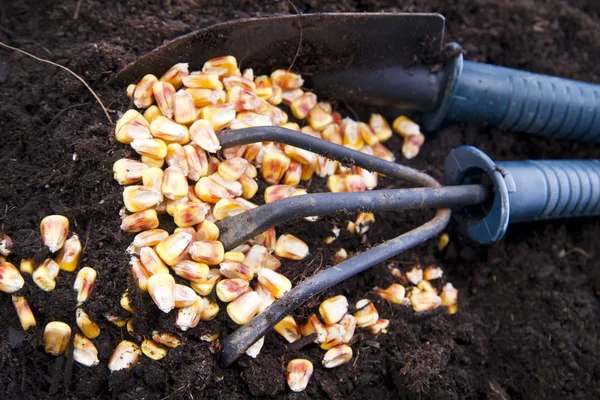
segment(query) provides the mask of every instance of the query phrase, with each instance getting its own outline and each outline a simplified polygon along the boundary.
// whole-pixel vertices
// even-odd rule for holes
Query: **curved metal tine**
[[[291,197],[260,206],[216,223],[220,231],[219,239],[227,251],[241,244],[272,227],[290,220],[303,217],[332,215],[338,212],[361,211],[365,212],[447,207],[451,208],[483,203],[490,192],[484,186],[476,185],[464,185],[435,188],[423,188],[380,190],[368,192],[340,193],[325,193],[309,194]]]

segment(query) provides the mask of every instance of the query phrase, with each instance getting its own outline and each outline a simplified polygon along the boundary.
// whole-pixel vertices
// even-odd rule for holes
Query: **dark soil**
[[[0,227],[17,242],[15,260],[27,255],[46,256],[39,248],[38,224],[44,216],[54,213],[66,215],[85,244],[81,265],[91,265],[99,272],[95,292],[85,309],[103,330],[96,340],[101,362],[97,368],[83,368],[69,358],[46,355],[41,344],[44,324],[57,319],[75,326],[74,274],[61,272],[55,292],[41,293],[28,276],[22,293],[29,299],[39,324],[24,335],[7,294],[0,298],[0,392],[6,399],[78,398],[175,399],[272,397],[345,399],[352,398],[600,398],[600,308],[600,256],[596,251],[600,222],[594,219],[513,226],[501,243],[484,247],[462,237],[450,226],[451,245],[439,253],[432,241],[330,289],[298,310],[298,316],[307,316],[326,295],[345,294],[352,303],[364,295],[376,301],[382,316],[392,320],[389,334],[376,336],[361,332],[353,346],[355,358],[346,366],[329,371],[319,366],[323,351],[311,345],[297,351],[289,351],[281,338],[269,333],[261,355],[255,360],[245,357],[228,370],[220,369],[200,336],[205,332],[232,331],[235,327],[224,314],[182,335],[187,345],[171,350],[165,360],[152,361],[145,357],[133,370],[109,374],[106,363],[118,341],[129,338],[126,328],[119,329],[105,320],[104,313],[128,316],[119,306],[120,294],[132,284],[125,252],[132,236],[119,231],[122,188],[112,179],[112,163],[129,152],[113,139],[113,129],[88,91],[66,72],[5,49],[0,49]],[[208,7],[207,2],[175,1],[82,1],[5,1],[0,4],[0,40],[69,67],[90,83],[110,109],[114,118],[128,107],[123,88],[109,88],[106,81],[125,65],[169,39],[211,24],[241,17],[295,12],[288,1],[225,1]],[[447,17],[447,39],[461,42],[469,59],[600,83],[600,19],[594,1],[531,0],[513,1],[492,0],[338,1],[294,1],[300,12],[339,11],[438,11]],[[441,166],[450,149],[462,144],[476,145],[497,160],[532,158],[600,158],[600,147],[510,133],[481,127],[454,125],[429,138],[420,156],[409,164],[441,178]],[[369,290],[392,282],[389,265],[405,269],[414,263],[440,265],[460,292],[460,311],[453,317],[439,311],[419,316],[404,308],[383,303]],[[345,232],[335,246],[324,246],[321,241],[337,219],[327,218],[309,226],[306,221],[278,229],[296,234],[310,245],[312,257],[300,263],[285,263],[282,270],[296,282],[329,264],[339,245],[351,250],[363,250],[423,222],[428,213],[381,214],[364,241]],[[155,308],[148,296],[131,290],[136,313],[132,321],[139,337],[148,336],[154,328],[177,333],[172,315],[165,316]],[[316,369],[305,393],[292,394],[285,385],[285,365],[297,356],[311,359]],[[310,190],[318,190],[324,182],[314,180]],[[400,148],[395,139],[389,147]]]

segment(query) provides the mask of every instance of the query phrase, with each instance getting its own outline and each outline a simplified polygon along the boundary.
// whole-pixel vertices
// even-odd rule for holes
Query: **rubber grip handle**
[[[450,120],[488,124],[502,129],[583,141],[600,142],[600,85],[527,72],[503,67],[468,61],[463,61],[462,72],[458,77],[454,93],[446,93],[451,96],[445,117]]]
[[[510,223],[554,219],[593,216],[600,215],[600,160],[547,160],[545,161],[518,161],[496,162],[505,177],[509,193],[510,205]]]
[[[504,236],[509,223],[525,222],[551,219],[600,216],[600,160],[574,160],[512,161],[494,162],[483,152],[471,146],[461,146],[452,151],[446,161],[445,170],[445,180],[448,185],[483,184],[493,188],[494,197],[491,201],[475,206],[468,206],[455,210],[454,216],[462,230],[470,237],[480,243],[490,243],[498,241]]]

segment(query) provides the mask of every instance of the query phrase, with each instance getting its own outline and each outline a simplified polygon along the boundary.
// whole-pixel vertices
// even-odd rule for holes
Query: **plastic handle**
[[[502,129],[591,142],[600,142],[600,85],[527,72],[508,68],[462,60],[462,54],[453,59],[446,67],[448,81],[442,102],[435,111],[424,116],[424,127],[428,130],[435,130],[444,119],[456,121],[480,123],[498,127]]]
[[[494,163],[486,154],[471,146],[462,146],[452,151],[446,163],[446,184],[492,183],[494,187],[494,198],[492,203],[474,207],[467,207],[455,213],[457,220],[470,237],[481,243],[488,243],[500,240],[503,236],[509,223],[565,218],[600,216],[600,160],[511,161]]]

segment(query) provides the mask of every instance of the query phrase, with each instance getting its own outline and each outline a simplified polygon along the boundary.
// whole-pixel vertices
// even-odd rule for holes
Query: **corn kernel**
[[[153,300],[160,310],[166,313],[170,312],[175,307],[175,282],[173,278],[170,274],[166,274],[161,274],[153,275],[148,278],[148,291]]]
[[[201,88],[215,90],[223,90],[224,87],[220,80],[218,75],[213,73],[192,73],[182,79],[183,85],[188,88]]]
[[[262,268],[258,270],[258,280],[276,299],[281,297],[292,288],[291,282],[287,277],[272,270],[267,268]]]
[[[304,80],[302,79],[301,75],[294,73],[288,70],[279,69],[272,72],[270,77],[271,79],[271,83],[280,87],[285,90],[291,90],[300,88],[304,84]]]
[[[76,334],[74,339],[73,346],[73,359],[77,362],[85,366],[90,367],[95,366],[99,364],[98,355],[98,351],[92,342],[87,338],[79,334]]]
[[[361,235],[367,232],[369,229],[370,224],[374,222],[375,218],[373,213],[366,213],[362,212],[364,213],[359,213],[359,214],[354,222],[355,224],[355,229],[357,234]]]
[[[196,241],[191,245],[189,249],[189,253],[192,259],[196,261],[204,263],[210,265],[215,265],[219,264],[223,262],[224,256],[224,249],[222,243],[217,241]]]
[[[344,145],[356,150],[360,150],[363,146],[364,142],[363,138],[359,132],[358,123],[349,118],[345,118],[342,122],[341,127],[343,138],[343,143]]]
[[[290,109],[294,116],[298,119],[302,119],[306,118],[311,110],[314,109],[317,103],[317,98],[314,93],[306,92],[301,96],[294,100],[290,105]]]
[[[54,321],[47,324],[44,330],[43,341],[46,352],[57,356],[65,352],[69,343],[71,335],[71,328],[65,322]]]
[[[311,127],[312,128],[317,131],[322,131],[329,125],[333,123],[333,118],[330,113],[326,112],[322,107],[318,106],[312,108],[309,113],[308,118],[308,122]]]
[[[376,335],[377,334],[381,333],[386,334],[388,331],[388,327],[390,323],[391,322],[387,319],[378,319],[377,322],[369,327],[372,334]]]
[[[308,321],[304,324],[300,328],[302,336],[308,336],[315,333],[317,336],[314,342],[317,343],[323,343],[327,338],[327,331],[325,327],[318,318],[316,314],[312,314],[308,319]]]
[[[417,156],[423,144],[425,139],[424,135],[420,134],[418,135],[412,135],[405,137],[402,148],[402,152],[405,158],[411,159]]]
[[[125,144],[129,144],[135,139],[149,139],[152,137],[149,129],[149,124],[145,118],[136,110],[129,110],[116,122],[115,135],[118,142]]]
[[[14,243],[12,239],[5,233],[4,232],[0,232],[0,256],[3,257],[8,257],[12,252],[13,246],[14,248]],[[5,261],[7,260],[3,260],[1,261]]]
[[[255,91],[256,95],[264,99],[265,100],[269,100],[273,95],[273,90],[271,82],[270,77],[266,75],[256,77],[254,80],[255,86]]]
[[[190,227],[196,225],[204,220],[206,215],[209,210],[209,206],[205,203],[186,202],[186,203],[177,204],[174,211],[173,215],[175,223],[178,227]],[[195,231],[194,234],[195,237]]]
[[[392,283],[389,287],[385,289],[381,289],[376,287],[375,290],[381,297],[395,304],[403,304],[405,299],[405,294],[406,292],[404,286],[396,283]]]
[[[146,231],[140,233],[135,236],[133,241],[133,245],[139,248],[143,247],[152,246],[156,245],[169,236],[168,232],[162,229],[154,229]]]
[[[165,197],[172,200],[177,200],[186,197],[188,192],[188,184],[187,179],[184,173],[180,167],[172,166],[167,168],[164,172],[164,177],[162,185],[162,191]]]
[[[29,330],[31,327],[36,326],[36,321],[32,311],[28,302],[25,297],[21,296],[12,296],[12,302],[20,322],[23,329],[25,331]]]
[[[419,267],[421,266],[414,266],[410,271],[406,273],[406,277],[409,281],[415,285],[416,285],[423,280],[423,270]]]
[[[7,293],[14,293],[21,289],[24,285],[24,280],[19,271],[12,263],[5,261],[0,263],[0,291]]]
[[[194,100],[192,96],[188,91],[181,89],[174,94],[173,101],[173,115],[176,122],[180,124],[190,124],[196,120],[196,112],[195,107]]]
[[[379,158],[383,159],[387,161],[393,162],[395,161],[395,157],[393,153],[382,144],[380,143],[379,143],[374,146],[373,147],[373,155]]]
[[[356,323],[358,327],[367,327],[372,325],[376,323],[379,318],[378,312],[374,305],[370,300],[366,299],[361,299],[355,304],[356,312],[353,314],[356,319]]]
[[[250,249],[246,254],[243,263],[250,267],[253,272],[256,273],[262,268],[266,267],[267,261],[269,254],[268,250],[264,246],[258,245],[253,245]]]
[[[259,354],[264,344],[264,336],[260,338],[260,339],[247,349],[245,353],[249,356],[253,358],[256,358]]]
[[[227,102],[232,105],[236,112],[251,111],[255,111],[261,106],[261,102],[259,97],[255,94],[248,90],[242,88],[238,86],[234,86],[227,94]],[[238,116],[238,120],[246,122]]]
[[[244,279],[236,278],[232,278],[230,279],[224,279],[217,283],[216,288],[216,293],[218,298],[222,301],[227,303],[235,300],[247,292],[251,290],[249,286],[249,281]]]
[[[143,211],[154,207],[162,201],[162,194],[154,189],[145,186],[133,185],[125,188],[123,192],[123,201],[128,211],[135,212]]]
[[[139,259],[135,257],[131,257],[130,263],[131,267],[131,272],[134,279],[137,283],[140,289],[147,292],[147,279],[149,278],[150,274],[143,265]]]
[[[145,339],[141,345],[141,349],[142,353],[151,359],[155,360],[159,360],[163,358],[167,355],[167,349],[164,348],[158,345],[157,343],[150,339]]]
[[[276,244],[276,233],[275,228],[271,228],[253,238],[253,244],[261,245],[268,249],[271,252],[275,250]]]
[[[212,125],[208,121],[202,120],[198,120],[192,124],[189,130],[190,135],[193,142],[204,150],[209,152],[214,153],[221,149],[221,147]]]
[[[286,379],[289,387],[292,391],[297,392],[301,392],[305,390],[309,382],[313,372],[313,367],[312,363],[308,360],[304,359],[294,359],[289,362],[287,366],[287,374]]]
[[[161,333],[157,331],[153,331],[152,335],[152,339],[156,342],[171,348],[175,348],[184,344],[178,338],[173,335],[166,333]]]
[[[176,323],[177,327],[183,331],[186,331],[187,329],[196,327],[201,319],[204,310],[206,306],[209,302],[205,299],[198,296],[196,296],[194,303],[189,306],[185,307],[179,309],[178,314],[176,319]]]
[[[145,231],[158,228],[159,223],[158,218],[156,210],[150,209],[151,210],[140,211],[125,217],[122,219],[121,230],[129,232],[138,232]]]
[[[368,124],[367,124],[363,122],[359,122],[358,125],[358,131],[367,145],[372,146],[378,143],[379,141],[378,137]]]
[[[292,343],[296,341],[301,338],[300,330],[294,318],[290,315],[288,315],[275,325],[274,330],[282,336],[288,343]]]
[[[219,311],[220,310],[218,304],[214,302],[209,302],[209,303],[204,309],[202,313],[201,320],[204,321],[209,321],[215,318]]]
[[[277,240],[275,247],[275,254],[280,257],[288,259],[296,260],[300,260],[306,257],[309,253],[309,249],[307,245],[301,240],[294,236],[290,234],[285,234],[280,236]]]
[[[32,277],[37,286],[43,290],[48,292],[54,290],[56,283],[55,279],[59,272],[59,266],[52,259],[47,259],[34,270]],[[0,269],[4,269],[4,266],[10,263],[0,264]],[[8,275],[3,271],[2,275],[8,279]],[[1,290],[6,292],[3,287],[0,287],[0,291]],[[22,278],[16,282],[23,282]],[[12,286],[17,288],[17,286],[13,283]],[[21,283],[19,288],[24,285]]]
[[[346,314],[339,323],[342,327],[343,326],[346,331],[346,333],[343,338],[342,342],[346,344],[349,343],[353,336],[355,332],[356,326],[356,320],[353,315],[349,314]]]
[[[187,307],[193,305],[197,298],[196,294],[193,289],[187,286],[179,284],[175,284],[174,295],[174,302],[175,308],[180,308]]]
[[[155,82],[152,88],[155,100],[160,111],[164,116],[170,119],[173,118],[174,112],[174,98],[176,90],[172,84],[167,82]]]
[[[322,138],[325,140],[335,144],[342,145],[344,144],[343,139],[343,135],[340,127],[338,124],[332,123],[325,127],[322,133]]]
[[[221,280],[222,276],[220,273],[219,269],[213,268],[209,270],[206,280],[199,282],[191,282],[190,284],[192,288],[199,294],[203,296],[207,296],[211,294],[216,284]]]
[[[205,220],[199,224],[196,228],[196,238],[195,236],[196,241],[214,241],[218,240],[220,233],[219,229],[213,222]]]
[[[148,74],[143,77],[137,84],[133,92],[132,96],[134,104],[138,108],[146,108],[152,105],[154,101],[154,97],[152,89],[154,84],[158,82],[158,80],[153,74]]]
[[[251,291],[244,294],[232,302],[227,307],[227,312],[230,318],[236,323],[240,325],[243,325],[250,321],[258,312],[262,301],[261,297],[255,291]]]
[[[176,89],[181,87],[183,78],[189,75],[189,63],[177,63],[171,67],[168,71],[163,74],[159,80],[159,81],[163,82],[167,82],[173,85]]]
[[[234,278],[243,279],[248,281],[252,280],[254,276],[254,272],[246,265],[240,262],[230,261],[227,261],[220,263],[220,273],[227,278],[233,279]]]
[[[119,344],[114,350],[108,363],[108,367],[111,372],[115,372],[124,369],[129,369],[134,366],[138,364],[141,351],[138,345],[134,343],[129,341],[123,340]]]
[[[178,232],[171,235],[156,245],[156,252],[165,263],[170,266],[174,266],[175,265],[184,259],[194,239],[192,235],[186,232]]]
[[[245,199],[250,199],[254,197],[258,190],[258,183],[252,178],[244,173],[238,180],[242,187],[242,197]]]
[[[342,320],[344,316],[348,311],[348,302],[345,296],[339,295],[334,297],[327,299],[320,304],[319,308],[319,312],[323,320],[327,324],[333,324],[337,323]]]
[[[398,116],[393,122],[393,128],[397,133],[403,137],[414,135],[418,135],[421,133],[419,125],[415,123],[406,116]]]
[[[331,349],[326,352],[323,359],[322,363],[325,368],[334,368],[347,363],[352,359],[353,353],[351,347],[345,344],[342,344]]]
[[[241,177],[244,173],[248,165],[248,161],[244,159],[239,157],[235,157],[224,161],[219,164],[218,169],[219,174],[225,179],[231,181],[235,181]]]
[[[87,338],[92,339],[96,338],[100,333],[100,329],[96,323],[92,321],[88,314],[82,309],[78,308],[76,311],[76,322],[79,328],[82,332]]]
[[[242,204],[238,201],[233,199],[220,199],[215,205],[213,209],[213,215],[216,220],[220,221],[234,216],[242,213],[248,210],[248,207]]]
[[[224,127],[232,121],[236,117],[236,112],[234,108],[231,104],[219,104],[215,105],[210,105],[202,108],[201,114],[201,118],[209,123],[215,132]]]
[[[390,139],[392,135],[392,130],[386,120],[382,115],[378,114],[372,114],[370,118],[369,123],[370,127],[377,137],[379,142],[384,142]]]
[[[229,251],[231,252],[225,252],[224,255],[224,261],[232,261],[242,263],[244,262],[245,256],[243,252],[233,251]]]
[[[69,222],[66,217],[59,215],[50,215],[43,219],[40,225],[40,230],[42,238],[42,244],[47,247],[53,253],[59,250],[63,247],[69,231]]]
[[[282,103],[283,99],[283,90],[280,86],[274,85],[272,87],[272,96],[266,100],[270,103],[270,104],[276,106]]]
[[[157,105],[153,105],[144,111],[143,116],[145,120],[146,120],[148,124],[155,120],[157,118],[163,115]]]
[[[458,290],[454,288],[451,283],[447,283],[443,288],[440,295],[441,301],[441,305],[446,306],[449,314],[455,314],[458,310]]]
[[[83,267],[78,273],[74,283],[74,288],[77,292],[77,300],[79,305],[86,301],[90,296],[94,286],[97,274],[93,268],[87,267]]]
[[[116,161],[113,166],[114,178],[120,185],[126,185],[134,183],[140,181],[142,178],[142,172],[148,168],[144,163],[134,160],[124,158]]]
[[[345,337],[347,333],[346,329],[340,324],[331,324],[326,326],[326,330],[327,334],[326,340],[319,345],[324,350],[328,350],[341,344],[342,344]]]
[[[148,247],[141,248],[139,253],[141,262],[143,266],[150,276],[151,275],[169,273],[169,269],[165,264],[160,256],[156,252],[154,248]]]
[[[442,299],[434,292],[416,290],[412,290],[410,297],[410,300],[414,311],[417,312],[431,310],[435,309],[441,305]]]
[[[216,74],[221,77],[227,77],[233,75],[240,75],[238,67],[236,58],[232,56],[222,56],[206,61],[202,69],[202,72],[207,73],[212,73]]]

